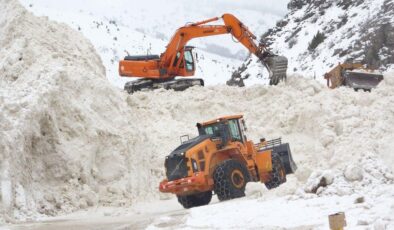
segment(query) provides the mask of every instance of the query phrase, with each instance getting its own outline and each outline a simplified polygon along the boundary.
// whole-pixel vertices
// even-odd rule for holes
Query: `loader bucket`
[[[268,140],[266,144],[260,151],[271,150],[273,154],[274,153],[278,155],[285,168],[286,172],[286,174],[290,174],[294,173],[297,169],[297,167],[293,159],[291,151],[288,143],[286,143],[282,144],[281,138],[277,138],[279,139]]]
[[[285,168],[286,172],[286,174],[291,174],[295,172],[297,168],[297,167],[292,157],[292,155],[288,143],[284,144],[282,144],[278,146],[273,147],[272,152],[278,154]]]
[[[263,59],[262,62],[268,70],[269,74],[270,81],[270,85],[276,85],[281,81],[286,79],[286,75],[288,64],[288,60],[286,57],[282,56],[270,56]]]
[[[374,88],[383,80],[383,76],[384,75],[380,74],[367,73],[361,72],[348,71],[344,73],[345,83],[344,81],[345,85],[355,89],[356,90],[360,89],[364,89],[365,91],[369,91],[373,88]]]

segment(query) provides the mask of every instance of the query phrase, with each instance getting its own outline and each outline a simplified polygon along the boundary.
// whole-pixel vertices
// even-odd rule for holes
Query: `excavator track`
[[[185,78],[181,79],[157,80],[145,79],[141,79],[134,81],[127,82],[124,87],[124,91],[125,90],[130,94],[132,94],[139,91],[146,91],[158,89],[164,89],[168,90],[171,89],[175,91],[183,91],[187,89],[188,88],[195,86],[204,86],[204,82],[203,79],[193,78]]]
[[[261,60],[267,69],[269,73],[270,83],[270,85],[276,85],[281,81],[282,81],[286,80],[287,76],[286,74],[288,66],[288,60],[286,57],[282,56],[270,56]]]

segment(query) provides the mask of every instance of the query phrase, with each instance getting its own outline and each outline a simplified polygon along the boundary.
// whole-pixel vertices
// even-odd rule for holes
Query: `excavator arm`
[[[230,14],[226,14],[221,17],[226,25],[204,25],[206,24],[221,19],[218,17],[212,18],[207,20],[191,24],[184,27],[179,28],[174,35],[170,41],[164,54],[164,64],[170,64],[170,62],[176,54],[178,52],[192,39],[202,37],[213,36],[232,33],[231,34],[240,42],[252,53],[259,56],[262,52],[263,47],[257,45],[254,41],[257,37],[251,33],[237,18]]]
[[[287,62],[287,58],[275,55],[268,50],[266,46],[257,42],[257,37],[240,21],[234,16],[230,14],[225,14],[221,17],[217,17],[195,23],[188,24],[178,29],[173,36],[168,44],[164,53],[159,56],[155,55],[139,56],[128,56],[119,63],[119,72],[121,76],[136,77],[145,77],[137,83],[144,86],[147,85],[152,89],[155,84],[145,80],[150,80],[157,82],[161,82],[173,80],[177,76],[185,77],[194,75],[195,70],[190,47],[186,46],[191,39],[226,34],[230,34],[240,43],[244,46],[252,53],[259,58],[268,70],[271,84],[277,84],[282,79],[286,79]],[[207,24],[221,19],[222,19],[225,25],[213,25]],[[185,68],[185,63],[193,63],[193,68]],[[134,83],[128,85],[131,87]],[[129,92],[134,90],[128,90]]]
[[[184,26],[178,29],[170,41],[165,52],[162,55],[161,69],[168,69],[170,74],[176,72],[178,65],[174,65],[174,61],[176,60],[176,54],[182,51],[186,45],[191,39],[226,34],[230,34],[249,50],[252,53],[260,59],[267,68],[272,78],[273,69],[266,60],[269,57],[274,57],[275,55],[268,51],[265,45],[256,43],[257,37],[240,21],[234,16],[230,14],[224,14],[221,18],[217,17]],[[220,20],[223,19],[224,25],[205,25],[209,23]],[[286,75],[287,65],[287,58],[284,64],[286,65],[283,74]],[[283,71],[283,66],[281,70]]]

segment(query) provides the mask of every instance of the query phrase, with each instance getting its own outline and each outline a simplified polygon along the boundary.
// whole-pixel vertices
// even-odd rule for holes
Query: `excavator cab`
[[[185,46],[185,47],[182,51],[178,52],[174,61],[173,65],[174,67],[178,66],[178,75],[181,76],[193,76],[195,72],[195,63],[194,59],[193,50],[194,47],[190,46]],[[183,56],[184,57],[180,58],[182,54],[183,52]]]

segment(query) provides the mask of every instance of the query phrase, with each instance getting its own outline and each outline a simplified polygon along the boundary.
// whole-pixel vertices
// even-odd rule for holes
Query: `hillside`
[[[322,75],[339,62],[351,61],[364,63],[374,68],[378,68],[383,72],[394,68],[394,2],[390,0],[331,0],[325,1],[291,0],[288,5],[288,14],[281,20],[277,22],[275,27],[264,33],[261,39],[271,47],[273,51],[289,58],[289,72],[301,73],[310,77],[316,76],[318,80],[323,81]],[[261,68],[254,57],[248,71],[251,75],[259,74]]]

